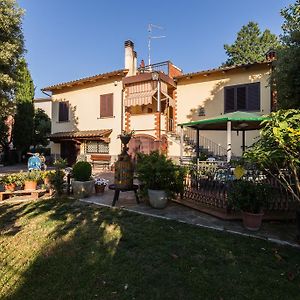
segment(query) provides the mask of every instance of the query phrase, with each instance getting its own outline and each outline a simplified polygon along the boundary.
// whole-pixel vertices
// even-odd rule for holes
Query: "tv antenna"
[[[167,37],[163,35],[159,36],[153,36],[152,33],[153,29],[158,29],[162,30],[164,28],[158,25],[152,24],[148,24],[148,64],[150,67],[151,63],[151,40],[154,39],[158,39]]]

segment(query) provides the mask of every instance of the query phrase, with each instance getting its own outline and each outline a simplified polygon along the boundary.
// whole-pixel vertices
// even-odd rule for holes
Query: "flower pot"
[[[95,187],[94,180],[86,181],[77,181],[73,180],[72,183],[73,196],[80,198],[85,198],[90,196],[93,194]]]
[[[127,145],[129,142],[131,138],[131,136],[121,136],[123,135],[120,136],[121,142],[125,145]]]
[[[246,212],[242,212],[243,224],[246,229],[253,231],[257,231],[260,229],[262,222],[263,213],[259,213],[257,214]]]
[[[37,188],[37,182],[35,181],[26,181],[25,179],[24,186],[24,190],[36,190]]]
[[[148,189],[148,193],[149,201],[150,204],[153,208],[157,208],[161,209],[166,207],[167,205],[168,199],[165,191],[161,190],[154,190]]]
[[[104,193],[106,185],[103,185],[95,184],[95,190],[96,194],[100,193]]]
[[[44,181],[44,185],[49,186],[50,186],[50,178],[49,177],[45,177],[43,181]]]
[[[14,192],[16,188],[16,184],[14,183],[10,183],[12,184],[7,184],[3,187],[5,187],[5,191],[9,191]]]

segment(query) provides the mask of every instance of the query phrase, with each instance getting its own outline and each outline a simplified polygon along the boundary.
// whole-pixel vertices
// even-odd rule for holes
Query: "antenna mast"
[[[152,32],[153,28],[159,29],[163,29],[164,28],[158,25],[152,24],[148,24],[148,64],[150,67],[151,63],[151,40],[154,39],[158,39],[167,37],[165,36],[152,36]]]

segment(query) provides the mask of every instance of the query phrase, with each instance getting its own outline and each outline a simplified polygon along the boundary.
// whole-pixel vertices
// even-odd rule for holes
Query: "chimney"
[[[133,75],[136,75],[137,71],[137,52],[135,51],[132,53],[134,54],[133,59]]]
[[[124,42],[125,50],[125,69],[129,69],[128,76],[136,75],[134,73],[134,43],[130,40],[128,40]]]

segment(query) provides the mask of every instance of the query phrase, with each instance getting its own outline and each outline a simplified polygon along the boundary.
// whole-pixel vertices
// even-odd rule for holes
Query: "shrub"
[[[137,172],[138,178],[143,184],[145,190],[149,189],[158,190],[163,190],[167,192],[170,196],[175,193],[183,194],[184,180],[186,170],[180,166],[174,164],[172,160],[167,158],[166,156],[155,151],[148,155],[139,153],[137,163]]]
[[[89,181],[92,173],[92,168],[90,163],[83,161],[78,161],[73,167],[73,176],[76,181]]]

